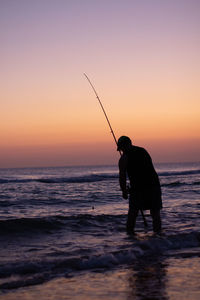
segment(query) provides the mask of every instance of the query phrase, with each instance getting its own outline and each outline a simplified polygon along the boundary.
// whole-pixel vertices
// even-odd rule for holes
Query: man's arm
[[[127,160],[127,156],[123,154],[120,159],[119,162],[119,181],[120,187],[122,191],[122,195],[124,199],[128,199],[128,195],[126,183],[127,166],[128,161]]]

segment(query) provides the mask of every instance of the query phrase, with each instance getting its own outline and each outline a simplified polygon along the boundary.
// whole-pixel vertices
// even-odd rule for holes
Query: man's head
[[[129,149],[131,147],[132,143],[130,138],[126,136],[122,136],[118,139],[117,146],[117,151],[121,151],[119,150],[125,151]]]

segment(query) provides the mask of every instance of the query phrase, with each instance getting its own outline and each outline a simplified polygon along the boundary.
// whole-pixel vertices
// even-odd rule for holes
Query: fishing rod
[[[92,88],[101,107],[106,119],[112,134],[115,142],[117,146],[117,140],[111,125],[107,115],[100,99],[95,89],[88,76],[84,73],[84,75]],[[148,225],[143,212],[144,211],[140,210],[144,223],[145,227],[149,226]],[[122,155],[120,151],[119,150],[120,154],[121,155]]]
[[[95,94],[97,99],[98,99],[100,105],[105,116],[107,121],[112,134],[115,142],[117,146],[117,140],[111,125],[108,118],[104,108],[96,91],[93,85],[87,75],[84,73],[84,75],[88,81],[92,88]]]

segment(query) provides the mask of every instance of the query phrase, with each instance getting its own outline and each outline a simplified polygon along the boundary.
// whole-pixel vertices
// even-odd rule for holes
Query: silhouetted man
[[[121,136],[118,141],[117,146],[118,146],[117,150],[123,152],[123,153],[119,161],[119,181],[122,192],[123,199],[128,199],[128,192],[130,193],[129,200],[129,207],[127,223],[127,231],[130,233],[134,233],[134,231],[136,220],[139,210],[150,210],[153,222],[153,228],[154,232],[159,233],[161,230],[161,225],[160,210],[162,206],[161,190],[158,176],[155,170],[150,156],[147,151],[143,148],[136,146],[132,145],[130,138],[126,136]],[[126,180],[128,175],[130,182],[130,190],[127,189]]]

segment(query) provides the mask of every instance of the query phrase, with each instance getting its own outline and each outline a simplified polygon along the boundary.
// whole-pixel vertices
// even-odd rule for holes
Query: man
[[[126,136],[121,136],[118,141],[117,146],[118,146],[117,150],[123,153],[119,161],[119,181],[122,192],[123,199],[128,199],[128,193],[130,193],[129,200],[129,207],[127,223],[127,231],[130,233],[134,233],[134,231],[136,220],[139,210],[150,210],[153,222],[153,231],[158,234],[161,230],[161,225],[160,210],[162,206],[161,190],[158,176],[155,170],[150,156],[147,151],[143,148],[136,146],[132,145],[130,138]],[[130,181],[130,188],[128,191],[126,183],[127,175]]]

